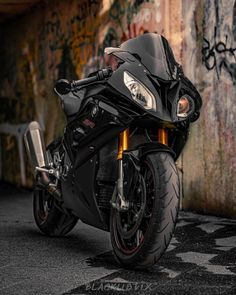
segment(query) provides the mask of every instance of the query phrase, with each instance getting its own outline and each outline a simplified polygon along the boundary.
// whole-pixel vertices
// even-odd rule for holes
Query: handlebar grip
[[[112,68],[110,67],[106,68],[105,68],[101,70],[99,70],[97,74],[98,80],[102,80],[111,76],[113,71],[112,72]]]
[[[112,73],[112,69],[109,67],[98,71],[96,75],[94,76],[79,80],[75,80],[71,82],[67,81],[69,80],[61,79],[56,82],[55,89],[58,93],[64,95],[68,93],[74,88],[84,85],[94,82],[103,80],[106,78],[110,77]]]
[[[90,83],[97,81],[97,76],[92,76],[94,77],[91,77],[79,80],[75,80],[71,82],[71,86],[73,87],[77,87]]]
[[[76,87],[84,85],[90,83],[98,81],[101,81],[105,79],[106,78],[110,77],[112,73],[112,70],[109,66],[108,68],[102,69],[98,71],[96,75],[91,77],[79,80],[72,81],[71,85],[72,87]]]

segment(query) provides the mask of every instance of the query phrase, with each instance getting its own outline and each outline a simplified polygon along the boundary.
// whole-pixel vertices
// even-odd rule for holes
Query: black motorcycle
[[[180,198],[180,185],[177,168],[175,164],[187,140],[190,123],[198,119],[202,102],[199,94],[190,81],[185,77],[181,67],[176,61],[167,40],[159,34],[149,33],[124,42],[119,48],[106,48],[104,52],[113,57],[112,66],[98,71],[84,79],[70,82],[62,79],[57,82],[54,89],[61,99],[62,106],[67,118],[67,124],[63,136],[45,148],[40,127],[37,122],[31,122],[25,134],[25,142],[35,170],[34,215],[37,226],[44,234],[52,236],[62,236],[71,231],[79,219],[85,223],[110,232],[114,255],[123,266],[135,269],[143,269],[151,266],[158,261],[168,246],[176,224]]]

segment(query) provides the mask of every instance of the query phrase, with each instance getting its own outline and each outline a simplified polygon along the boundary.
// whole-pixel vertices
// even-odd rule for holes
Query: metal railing
[[[3,123],[1,124],[0,125],[0,133],[15,136],[17,141],[18,152],[20,164],[21,185],[24,186],[26,185],[26,173],[24,157],[24,142],[23,144],[24,138],[23,140],[24,133],[28,125],[27,123],[21,124],[17,124]],[[2,179],[3,172],[2,169],[2,151],[1,136],[0,139],[0,179]]]

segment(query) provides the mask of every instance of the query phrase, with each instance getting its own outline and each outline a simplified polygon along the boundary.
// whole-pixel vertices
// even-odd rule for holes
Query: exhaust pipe
[[[42,135],[42,131],[38,122],[34,121],[29,124],[24,136],[24,139],[27,152],[30,159],[34,168],[39,167],[39,168],[46,167],[46,152],[44,140]]]
[[[46,155],[46,151],[42,130],[38,122],[34,121],[28,125],[28,126],[24,135],[24,139],[27,152],[28,156],[31,161],[33,167],[40,175],[40,181],[44,188],[58,200],[61,201],[61,193],[59,189],[51,182],[48,175],[51,170],[46,168],[49,166],[48,163]]]

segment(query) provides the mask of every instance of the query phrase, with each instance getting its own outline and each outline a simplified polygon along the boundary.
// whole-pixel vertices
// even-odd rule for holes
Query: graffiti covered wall
[[[157,32],[173,38],[173,45],[176,56],[180,57],[179,40],[176,36],[180,29],[180,23],[178,11],[178,1],[142,0],[79,0],[54,0],[52,1],[45,1],[29,13],[2,26],[1,31],[0,65],[1,69],[0,78],[0,133],[5,133],[1,137],[2,154],[1,169],[3,179],[8,181],[25,185],[31,185],[30,179],[29,164],[25,168],[23,164],[27,160],[16,142],[22,143],[22,134],[26,123],[34,119],[38,120],[45,131],[46,142],[49,143],[53,138],[61,133],[64,123],[64,118],[58,101],[52,90],[55,81],[60,78],[75,79],[84,77],[106,64],[103,54],[104,47],[115,46],[128,39],[147,32]],[[176,11],[175,26],[170,27],[168,19],[170,11]],[[6,122],[11,125],[1,125]]]
[[[191,5],[189,8],[189,1],[185,0],[183,3],[184,26],[183,31],[183,61],[186,74],[200,89],[204,104],[200,121],[193,128],[183,156],[183,167],[184,207],[194,209],[203,212],[209,212],[229,216],[236,216],[236,108],[235,104],[236,94],[236,0],[225,1],[221,0],[191,1]]]
[[[128,39],[147,32],[157,32],[163,34],[170,42],[177,60],[182,63],[185,73],[196,85],[202,94],[204,104],[201,118],[192,128],[190,138],[181,160],[184,172],[181,176],[184,189],[183,207],[196,210],[232,216],[236,216],[236,156],[236,130],[236,111],[234,103],[236,84],[236,1],[210,0],[103,0],[54,0],[46,1],[28,14],[6,24],[0,31],[1,44],[0,49],[0,128],[2,149],[0,163],[3,179],[11,182],[31,185],[29,166],[21,164],[27,160],[20,147],[24,124],[36,118],[44,128],[47,144],[63,130],[64,118],[58,101],[52,90],[54,82],[60,78],[72,79],[84,77],[106,64],[103,54],[104,47],[115,46]]]

